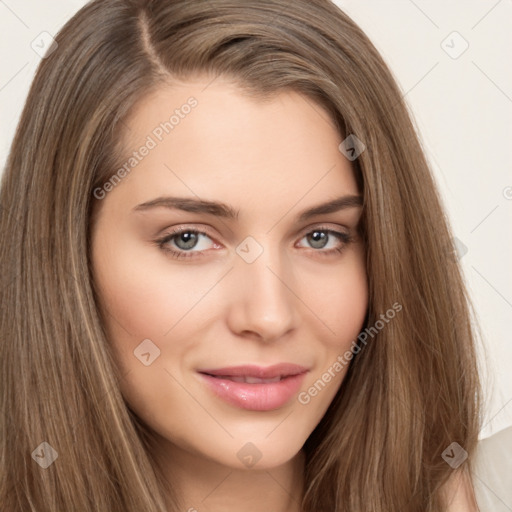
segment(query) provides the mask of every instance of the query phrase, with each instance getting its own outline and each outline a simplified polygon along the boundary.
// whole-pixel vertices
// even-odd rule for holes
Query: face
[[[368,301],[364,246],[357,232],[362,207],[357,205],[359,193],[350,163],[337,147],[343,141],[323,109],[297,93],[283,91],[267,102],[248,98],[229,82],[218,78],[206,88],[208,81],[198,80],[158,90],[140,102],[126,123],[126,167],[95,193],[99,208],[92,239],[93,272],[108,336],[124,376],[121,390],[129,407],[161,440],[163,448],[236,468],[271,468],[292,460],[322,418],[347,372],[349,360],[343,357],[363,327]]]

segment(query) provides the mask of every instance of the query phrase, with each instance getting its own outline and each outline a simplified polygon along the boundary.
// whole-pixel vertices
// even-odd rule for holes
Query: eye
[[[190,231],[185,231],[174,235],[172,239],[177,247],[182,250],[189,250],[193,249],[200,244],[201,238],[207,236],[203,233],[196,232]]]
[[[179,259],[203,257],[208,250],[213,248],[218,249],[223,247],[217,243],[203,230],[192,228],[177,228],[154,243],[162,250],[168,253],[174,258]],[[323,227],[319,227],[304,234],[300,240],[305,240],[311,250],[316,254],[320,254],[324,256],[342,252],[353,239],[348,233],[343,232]],[[300,247],[309,248],[299,245],[297,246]]]
[[[326,254],[338,253],[344,250],[347,244],[348,244],[352,241],[352,237],[347,233],[330,229],[328,228],[319,227],[305,234],[301,240],[305,240],[309,247],[315,250],[315,252]]]
[[[216,248],[221,247],[213,241],[206,232],[196,229],[186,228],[188,229],[178,229],[167,235],[161,239],[157,240],[156,243],[160,249],[170,253],[173,257],[180,258],[185,258],[189,257],[200,256],[213,245]],[[207,240],[211,240],[209,244]]]

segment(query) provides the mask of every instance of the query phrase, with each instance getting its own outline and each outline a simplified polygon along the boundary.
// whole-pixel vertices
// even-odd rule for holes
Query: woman
[[[383,60],[362,31],[333,4],[325,0],[243,2],[222,0],[97,0],[88,4],[64,27],[37,72],[12,147],[1,189],[2,270],[2,450],[1,497],[5,510],[175,511],[179,510],[410,511],[476,510],[469,474],[480,427],[480,391],[468,300],[452,245],[448,223],[402,96]]]

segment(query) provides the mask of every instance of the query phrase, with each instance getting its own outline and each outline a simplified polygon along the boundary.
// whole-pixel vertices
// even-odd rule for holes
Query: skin
[[[308,390],[351,344],[362,328],[368,305],[368,287],[365,263],[365,249],[356,232],[362,209],[357,206],[299,221],[301,211],[344,195],[359,195],[351,164],[338,149],[342,139],[324,110],[296,92],[282,91],[267,102],[246,97],[235,85],[218,77],[215,81],[199,78],[159,89],[142,100],[128,119],[124,143],[128,156],[143,144],[156,127],[193,95],[199,104],[100,202],[92,233],[93,273],[109,338],[123,373],[122,392],[129,406],[155,434],[157,455],[174,487],[180,489],[183,510],[220,511],[277,511],[298,512],[303,486],[304,457],[301,448],[330,405],[346,373],[348,364],[306,405],[299,403],[295,395],[284,407],[269,411],[242,410],[213,395],[196,372],[197,368],[216,368],[251,363],[266,367],[279,362],[297,363],[309,369],[300,391]],[[207,213],[191,213],[162,206],[134,212],[136,206],[164,195],[223,202],[240,212],[237,219],[227,219]],[[190,259],[177,259],[154,243],[176,228],[207,230],[207,238],[201,235]],[[235,250],[250,235],[264,250],[254,262],[248,263]],[[353,241],[346,243],[332,234],[323,248],[306,235],[319,228],[351,234]],[[149,339],[161,352],[147,367],[133,353],[144,339]],[[240,461],[236,453],[250,441],[262,457],[251,469]],[[185,245],[176,238],[166,244],[178,252]],[[325,252],[343,246],[342,252]]]
[[[460,469],[453,474],[445,485],[442,492],[447,503],[447,512],[479,512],[479,510],[475,494],[470,475],[463,465]]]

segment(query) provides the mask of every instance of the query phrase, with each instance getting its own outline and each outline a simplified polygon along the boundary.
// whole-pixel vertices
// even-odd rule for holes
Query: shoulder
[[[510,512],[512,508],[512,451],[512,426],[479,441],[472,460],[472,469],[471,478],[467,472],[456,471],[444,486],[443,490],[448,505],[446,511],[451,512]]]
[[[450,478],[444,487],[444,493],[447,505],[446,512],[480,512],[477,504],[473,486],[471,479],[466,471],[456,471]]]
[[[512,506],[512,427],[509,427],[479,441],[473,460],[473,480],[477,501],[481,512],[511,512]]]

